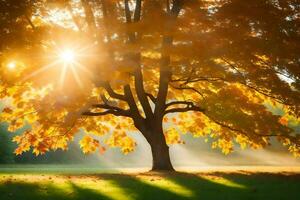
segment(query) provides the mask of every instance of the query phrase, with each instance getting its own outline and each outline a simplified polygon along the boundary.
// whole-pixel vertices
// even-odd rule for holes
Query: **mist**
[[[300,159],[292,156],[287,150],[274,140],[272,142],[272,146],[259,150],[248,149],[243,150],[236,146],[235,151],[228,155],[222,154],[220,150],[211,148],[209,143],[205,143],[203,138],[194,138],[192,135],[186,134],[181,137],[185,142],[185,144],[176,144],[170,146],[170,154],[172,162],[175,168],[193,168],[227,166],[300,166]],[[105,168],[151,168],[152,162],[151,150],[149,145],[143,136],[138,133],[131,133],[130,135],[136,140],[137,144],[136,150],[133,152],[125,155],[117,148],[108,148],[104,154],[96,153],[89,155],[84,155],[79,149],[75,153],[74,157],[79,156],[86,156],[82,164],[89,165],[98,165]],[[81,133],[74,141],[76,144],[80,137]],[[79,147],[79,145],[75,144]]]

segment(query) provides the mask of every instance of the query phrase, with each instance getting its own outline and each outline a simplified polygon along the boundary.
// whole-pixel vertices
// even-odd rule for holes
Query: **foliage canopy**
[[[67,149],[68,143],[78,131],[83,130],[88,134],[79,142],[84,152],[89,153],[98,150],[104,152],[106,147],[120,147],[125,154],[133,151],[136,144],[127,132],[137,130],[143,134],[153,149],[158,149],[165,144],[181,143],[180,134],[190,133],[197,137],[202,136],[211,141],[213,148],[220,147],[225,154],[232,152],[235,141],[243,147],[261,148],[270,144],[270,138],[275,137],[295,155],[300,155],[300,135],[287,125],[299,122],[300,106],[300,29],[300,0],[294,0],[168,0],[164,1],[152,0],[42,0],[31,1],[5,0],[0,2],[0,86],[1,96],[7,103],[1,115],[1,120],[8,122],[10,131],[14,131],[29,123],[31,128],[13,139],[20,145],[16,150],[17,155],[32,148],[35,154],[57,149]],[[285,111],[282,116],[271,112],[269,107],[279,107]],[[92,137],[93,134],[99,136],[110,134],[109,138],[104,141]],[[154,161],[158,154],[154,152]]]

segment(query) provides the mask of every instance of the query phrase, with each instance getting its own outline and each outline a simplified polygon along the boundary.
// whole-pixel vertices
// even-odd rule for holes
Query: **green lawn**
[[[300,174],[295,172],[291,173],[286,173],[236,172],[217,172],[195,173],[191,174],[185,173],[164,173],[120,174],[101,173],[89,174],[86,172],[93,172],[84,170],[80,174],[80,169],[72,171],[68,175],[68,169],[57,171],[50,170],[44,166],[40,167],[34,171],[22,171],[15,168],[4,168],[0,167],[0,200],[34,200],[38,199],[43,200],[66,200],[70,199],[83,200],[147,200],[179,200],[184,199],[211,200],[220,199],[237,200],[250,199],[257,200],[261,199],[266,200],[275,200],[279,199],[296,200],[300,199]]]

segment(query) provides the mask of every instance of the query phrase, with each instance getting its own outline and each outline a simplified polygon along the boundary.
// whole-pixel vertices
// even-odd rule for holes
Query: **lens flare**
[[[61,60],[66,63],[71,63],[75,61],[75,53],[71,50],[63,50],[65,51],[61,52],[60,56],[59,54]]]

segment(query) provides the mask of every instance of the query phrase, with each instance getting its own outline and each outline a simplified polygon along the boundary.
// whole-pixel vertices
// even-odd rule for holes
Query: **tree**
[[[9,164],[14,163],[14,159],[13,148],[14,150],[13,144],[11,141],[11,137],[13,136],[8,135],[8,134],[5,130],[4,125],[0,125],[0,164]]]
[[[92,0],[70,1],[65,0],[31,1],[1,1],[0,23],[1,81],[1,97],[8,101],[1,116],[2,120],[10,124],[9,131],[14,131],[27,123],[32,127],[13,140],[19,143],[15,153],[19,154],[32,148],[35,154],[57,149],[67,149],[68,143],[79,130],[84,130],[87,135],[81,140],[80,144],[84,152],[104,151],[106,147],[120,147],[125,154],[133,151],[136,144],[127,132],[137,129],[146,139],[151,147],[153,158],[153,170],[173,170],[169,154],[169,145],[183,142],[180,138],[180,134],[190,133],[197,137],[201,136],[211,143],[213,148],[219,147],[226,154],[233,152],[234,142],[239,143],[243,147],[262,148],[270,144],[270,138],[275,137],[295,155],[300,155],[300,135],[288,126],[290,122],[299,122],[300,106],[300,69],[300,40],[299,21],[300,5],[299,0],[221,0],[217,1],[189,0],[144,1],[140,0]],[[282,117],[270,111],[269,106],[282,108],[285,113]],[[108,139],[100,140],[92,135],[101,136],[106,134],[110,135]]]

